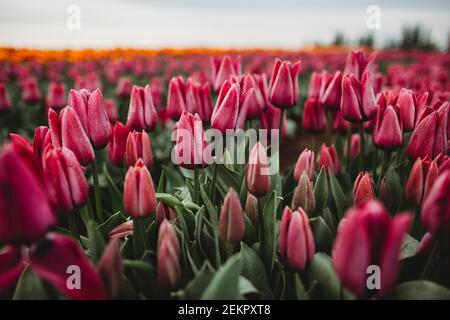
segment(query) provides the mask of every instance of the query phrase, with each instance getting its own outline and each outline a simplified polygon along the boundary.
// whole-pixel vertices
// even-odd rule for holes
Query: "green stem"
[[[360,152],[360,157],[359,170],[360,172],[364,170],[365,168],[365,135],[364,126],[365,125],[361,124],[360,129],[360,143],[361,147]]]
[[[433,270],[434,264],[436,257],[437,251],[438,253],[439,245],[440,245],[439,240],[436,239],[431,251],[429,255],[426,263],[424,267],[423,271],[421,275],[421,279],[428,279],[431,275]]]
[[[92,170],[94,185],[94,195],[95,199],[96,211],[98,222],[98,223],[102,223],[103,221],[103,215],[101,197],[101,192],[99,184],[98,173],[98,165],[97,160],[98,162],[98,157],[96,156],[92,164]]]
[[[133,245],[134,257],[137,261],[141,259],[143,254],[148,248],[148,242],[146,236],[146,232],[145,228],[144,219],[140,218],[133,218]]]
[[[211,183],[210,194],[210,198],[213,204],[214,202],[215,204],[215,189],[217,177],[218,171],[218,164],[216,163],[215,162],[213,170],[213,174]]]
[[[79,239],[79,233],[75,213],[74,211],[67,213],[69,228],[71,233],[73,237],[77,240]]]
[[[199,194],[200,190],[199,173],[199,168],[195,168],[194,171],[194,201],[197,205],[199,202]]]
[[[390,151],[386,151],[382,152],[382,164],[380,174],[378,181],[378,188],[376,189],[379,189],[381,182],[386,173],[388,168],[389,168],[389,164],[391,156],[391,155]]]
[[[263,202],[262,198],[258,198],[257,200],[258,206],[258,229],[259,233],[258,236],[259,238],[260,248],[262,248],[264,244],[263,245],[264,239],[264,220],[263,209],[264,209],[262,204]]]
[[[347,145],[346,156],[346,160],[347,164],[350,164],[351,160],[350,158],[351,156],[351,148],[352,132],[352,128],[350,123],[347,134]]]
[[[280,143],[281,141],[282,135],[283,123],[284,113],[284,109],[281,109],[281,111],[279,123],[279,133]]]
[[[93,221],[94,219],[91,212],[88,209],[88,204],[86,204],[86,205],[80,208],[79,211],[80,216],[82,219],[85,225],[87,226],[87,224],[89,221]]]

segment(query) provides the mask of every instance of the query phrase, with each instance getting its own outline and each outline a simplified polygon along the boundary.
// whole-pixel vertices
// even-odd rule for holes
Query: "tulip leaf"
[[[246,278],[242,276],[240,276],[238,286],[239,284],[239,291],[242,296],[251,295],[252,295],[252,299],[254,295],[260,295],[259,291],[258,291],[252,283]]]
[[[265,270],[264,265],[258,255],[248,246],[242,242],[241,245],[240,255],[241,259],[241,275],[248,279],[262,294],[263,298],[268,299],[274,298],[269,286],[268,278]]]
[[[407,234],[400,249],[400,260],[415,256],[419,242],[413,237],[408,234]]]
[[[321,215],[327,203],[328,199],[328,187],[327,176],[324,165],[322,167],[317,177],[316,183],[314,188],[314,192],[316,203],[316,208],[315,215]]]
[[[399,176],[394,168],[391,168],[387,171],[386,176],[389,182],[389,190],[392,201],[391,207],[389,208],[391,212],[396,212],[400,206],[401,205],[402,197],[402,188]]]
[[[97,264],[101,257],[104,249],[105,247],[105,242],[104,238],[102,234],[97,227],[97,226],[93,221],[89,221],[87,225],[88,238],[87,245],[88,250],[88,254],[95,265],[96,264]]]
[[[276,233],[275,226],[276,216],[278,204],[276,195],[276,191],[273,191],[267,199],[264,206],[263,215],[263,232],[260,239],[260,245],[262,257],[269,275],[272,273],[273,265],[275,260],[276,244]]]
[[[236,255],[229,258],[222,267],[219,268],[210,282],[208,286],[202,294],[201,299],[210,300],[230,300],[243,299],[243,297],[239,290],[240,265],[240,261],[239,256]]]
[[[255,227],[250,219],[243,213],[245,225],[245,242],[251,245],[257,241],[257,233],[255,229]]]
[[[165,192],[164,191],[164,182],[165,180],[164,171],[162,171],[160,177],[156,191],[156,192],[161,193]]]
[[[320,216],[310,219],[310,223],[313,234],[315,245],[316,252],[323,252],[330,253],[333,243],[333,234],[324,219]]]
[[[19,279],[15,290],[12,299],[15,300],[39,300],[50,299],[50,298],[43,282],[37,275],[33,273],[29,267],[26,267],[23,271]]]
[[[174,196],[170,194],[166,193],[155,193],[156,199],[173,208],[178,205],[181,205],[181,202]]]
[[[450,300],[450,290],[433,282],[424,280],[416,280],[402,283],[395,287],[391,293],[387,298],[394,300]]]
[[[202,246],[202,241],[201,237],[204,223],[203,219],[204,219],[205,212],[205,208],[203,205],[198,211],[195,217],[195,226],[194,237],[198,244],[201,251],[205,256],[206,254]]]
[[[210,283],[212,278],[214,277],[214,270],[207,260],[205,262],[194,278],[194,279],[189,282],[186,286],[184,291],[185,297],[183,298],[190,299],[199,299],[203,293]]]
[[[110,231],[114,228],[118,226],[126,221],[126,218],[122,215],[120,211],[118,211],[112,215],[103,223],[98,226],[98,230],[106,237]]]
[[[329,173],[330,185],[331,193],[335,203],[339,219],[340,218],[341,219],[348,208],[349,204],[346,198],[338,181],[332,172]]]
[[[208,212],[209,217],[212,227],[214,243],[215,253],[215,259],[216,267],[220,267],[220,252],[219,247],[218,224],[218,214],[216,209],[211,202],[205,189],[203,185],[200,185],[200,189],[201,197],[202,198]]]
[[[175,187],[180,187],[185,185],[185,181],[179,172],[172,167],[170,167],[166,165],[162,165],[162,167],[164,174],[166,185],[166,190],[171,191],[173,191]]]
[[[103,166],[103,175],[105,179],[111,196],[112,205],[113,211],[117,211],[121,210],[123,206],[123,201],[122,203],[123,196],[122,192],[118,189],[117,185],[114,181],[109,173],[107,164],[104,161]]]
[[[295,274],[295,290],[296,298],[299,300],[310,300],[310,298],[307,292],[299,275],[300,274]]]

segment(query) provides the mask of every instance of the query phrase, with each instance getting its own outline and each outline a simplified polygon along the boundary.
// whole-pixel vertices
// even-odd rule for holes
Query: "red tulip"
[[[411,215],[406,213],[398,214],[391,219],[388,213],[381,203],[375,200],[371,200],[359,207],[354,207],[348,210],[339,226],[332,257],[334,267],[343,285],[351,290],[359,297],[365,297],[369,294],[366,283],[368,276],[368,267],[372,265],[379,266],[381,274],[381,288],[377,295],[382,296],[391,290],[396,282],[399,270],[399,256],[405,233],[407,232],[411,223]]]
[[[185,83],[182,77],[174,77],[170,80],[169,84],[167,100],[167,111],[169,115],[172,120],[177,121],[181,116],[183,112],[186,108],[185,91]]]
[[[438,237],[442,236],[449,237],[450,233],[450,201],[449,197],[450,189],[450,171],[446,169],[435,181],[431,187],[428,194],[425,197],[422,205],[421,218],[422,223],[426,228],[427,230]]]
[[[156,76],[151,78],[150,83],[150,84],[152,88],[151,93],[152,91],[152,97],[156,110],[158,111],[162,108],[162,104],[163,92],[161,80],[159,77]]]
[[[180,245],[174,229],[168,220],[164,220],[161,224],[158,236],[158,249],[157,253],[158,271],[158,277],[161,287],[166,288],[175,288],[181,277],[181,269],[179,260],[180,252]]]
[[[128,77],[122,77],[121,79],[120,77],[118,84],[117,83],[116,94],[117,96],[122,99],[126,99],[130,97],[133,85],[131,81]]]
[[[372,134],[372,138],[375,145],[379,148],[385,150],[394,150],[400,148],[403,144],[403,128],[402,121],[400,117],[400,109],[396,106],[389,106],[385,109],[379,106],[376,118],[376,122],[374,130]]]
[[[197,167],[205,167],[212,163],[212,159],[207,149],[209,145],[204,132],[202,122],[198,114],[192,115],[185,110],[179,120],[176,130],[175,128],[176,144],[174,150],[175,162],[182,167],[189,169],[193,169]]]
[[[234,189],[230,188],[226,196],[225,196],[220,215],[219,226],[219,236],[221,241],[229,243],[233,245],[238,245],[245,235],[245,223],[241,205],[240,200],[238,195]]]
[[[229,80],[230,76],[238,76],[241,72],[241,62],[239,57],[233,59],[229,56],[225,56],[219,59],[215,58],[212,59],[212,66],[213,84],[213,88],[215,92],[219,92],[219,90],[222,86],[225,81]]]
[[[297,161],[295,166],[293,175],[294,175],[295,180],[299,180],[302,173],[302,172],[306,172],[310,180],[314,178],[314,161],[315,157],[314,152],[308,149],[304,149],[301,153]]]
[[[415,128],[416,112],[416,98],[412,90],[402,89],[399,94],[397,101],[397,106],[399,107],[401,118],[401,122],[405,131],[411,131]]]
[[[51,135],[52,135],[49,128],[45,126],[40,126],[35,129],[35,131],[33,143],[33,151],[34,155],[40,165],[42,162],[42,157],[46,146],[52,143],[51,138],[52,140]]]
[[[366,71],[362,77],[361,83],[354,74],[349,74],[344,76],[342,82],[341,112],[343,117],[350,122],[360,122],[372,119],[376,114],[376,100],[370,77],[369,71]]]
[[[32,271],[40,277],[44,279],[67,296],[73,299],[92,300],[101,300],[106,298],[105,289],[100,277],[86,255],[82,252],[74,239],[65,235],[54,233],[50,233],[42,240],[31,247],[30,252],[30,263]],[[80,277],[78,282],[76,277]]]
[[[432,112],[419,120],[413,132],[407,148],[407,154],[410,159],[414,160],[419,157],[423,158],[427,156],[432,159],[437,155],[441,153],[447,154],[447,132],[446,134],[449,109],[449,105],[448,102],[442,105],[438,110]]]
[[[224,134],[226,134],[226,130],[243,129],[244,127],[248,109],[255,99],[255,88],[250,88],[247,92],[242,92],[239,84],[235,83],[230,83],[229,81],[225,81],[221,87],[217,101],[212,113],[211,120],[211,127],[220,131]]]
[[[257,197],[262,197],[266,195],[270,190],[270,183],[269,166],[267,157],[265,149],[261,142],[257,142],[252,149],[250,153],[248,162],[246,170],[246,184],[248,191]]]
[[[110,297],[114,297],[118,295],[123,283],[123,274],[124,270],[123,263],[123,258],[120,249],[120,244],[118,238],[112,238],[107,245],[97,266],[97,270],[101,277],[108,293]]]
[[[84,174],[84,170],[73,153],[70,149],[63,147],[64,148],[48,146],[44,152],[43,159],[43,173],[48,192],[52,203],[57,210],[66,212],[71,211],[82,206],[87,202],[89,193],[89,186]]]
[[[307,96],[307,98],[319,98],[320,96],[320,92],[322,81],[322,77],[327,77],[328,75],[327,71],[320,72],[314,71],[311,74],[309,81]]]
[[[344,75],[350,74],[354,74],[359,81],[366,70],[370,70],[375,60],[377,54],[378,53],[374,52],[366,59],[364,52],[360,50],[356,51],[350,51],[347,57],[346,63],[344,71]]]
[[[341,111],[338,111],[334,113],[334,117],[332,127],[333,132],[337,132],[343,134],[349,133],[348,132],[349,128],[351,124],[350,123],[350,122],[344,119]]]
[[[411,204],[416,205],[420,205],[428,193],[431,187],[434,183],[437,177],[438,173],[438,166],[436,161],[432,161],[427,157],[423,159],[417,158],[412,168],[409,176],[405,186],[405,199]]]
[[[86,134],[89,138],[94,148],[103,148],[109,142],[111,135],[111,128],[104,106],[103,96],[100,90],[98,89],[91,93],[83,89],[78,91],[70,89],[68,103],[76,112],[83,128]]]
[[[117,106],[114,100],[112,99],[105,99],[104,104],[105,111],[107,115],[108,119],[111,124],[114,124],[117,120],[118,122],[119,116]]]
[[[350,159],[352,160],[356,158],[356,157],[360,152],[360,135],[358,134],[352,134],[351,138],[350,147]],[[344,149],[346,155],[347,154],[348,146],[346,142]]]
[[[295,210],[300,207],[308,213],[312,213],[315,211],[316,205],[314,191],[314,186],[312,181],[308,177],[307,172],[303,171],[300,178],[297,186],[294,191],[291,207]]]
[[[146,129],[153,131],[156,127],[157,121],[157,115],[155,107],[153,103],[151,88],[148,84],[144,87],[133,86],[131,94],[131,98],[128,113],[126,126],[131,130],[136,130],[140,131]]]
[[[339,173],[340,169],[340,165],[338,156],[334,144],[329,147],[328,147],[323,143],[321,147],[320,153],[318,159],[318,168],[320,171],[322,167],[325,167],[325,171],[328,173],[330,170],[336,175]]]
[[[373,182],[368,172],[360,172],[357,177],[354,184],[353,189],[353,202],[355,206],[360,206],[368,201],[376,198],[375,193],[373,187]]]
[[[246,119],[251,119],[258,118],[261,112],[265,109],[266,105],[266,97],[267,93],[265,75],[247,74],[236,77],[231,77],[230,81],[232,82],[239,83],[242,92],[244,93],[253,88],[254,90],[254,98],[251,100],[247,109]]]
[[[111,239],[116,238],[118,239],[125,238],[133,234],[133,220],[127,220],[127,221],[114,228],[110,231],[109,231],[108,235]]]
[[[22,88],[22,100],[27,104],[35,104],[39,102],[41,98],[41,94],[36,79],[32,78],[29,78],[24,81],[21,86]]]
[[[156,221],[159,226],[161,224],[163,220],[167,219],[168,220],[172,220],[176,219],[176,214],[173,208],[167,205],[162,202],[159,202],[156,209]]]
[[[5,111],[10,109],[11,107],[11,103],[9,95],[5,84],[1,83],[0,84],[0,111]]]
[[[257,225],[259,221],[259,217],[258,213],[259,209],[258,204],[258,200],[255,196],[248,192],[247,191],[247,195],[245,207],[245,215],[251,220],[253,224]]]
[[[112,134],[111,139],[108,145],[108,156],[112,164],[118,167],[122,167],[124,163],[124,158],[126,150],[127,140],[129,133],[129,129],[124,125],[118,121],[112,126]]]
[[[33,145],[29,140],[22,136],[18,134],[12,133],[10,133],[9,136],[14,145],[20,147],[20,149],[22,149],[26,150],[26,153],[29,154],[33,154]]]
[[[280,226],[279,247],[280,255],[285,259],[286,259],[290,266],[298,270],[303,270],[308,263],[312,260],[315,252],[315,246],[313,237],[308,218],[304,210],[301,207],[294,211],[293,211],[287,207],[284,210],[281,220]]]
[[[296,104],[299,97],[298,77],[300,70],[300,60],[293,64],[288,61],[282,61],[277,58],[275,61],[270,82],[269,99],[272,104],[277,107],[283,109],[292,107]]]
[[[45,188],[39,174],[33,166],[34,160],[32,153],[24,153],[20,151],[18,147],[11,143],[7,143],[2,149],[0,155],[0,243],[18,243],[29,242],[38,238],[47,232],[56,222],[54,213],[47,198]]]
[[[21,254],[21,248],[14,246],[4,246],[0,251],[0,295],[2,295],[17,282],[25,267],[25,262]]]
[[[342,79],[342,75],[340,71],[335,71],[334,73],[326,77],[322,76],[321,86],[320,91],[320,101],[324,106],[326,108],[330,110],[336,110],[336,111],[340,110],[340,105],[342,93],[342,85],[341,87]]]
[[[152,148],[149,135],[142,129],[142,132],[134,131],[129,133],[126,143],[126,150],[125,154],[127,166],[133,166],[140,157],[147,167],[151,167],[153,163],[153,155]]]
[[[307,98],[305,102],[303,113],[302,122],[302,126],[305,131],[312,134],[319,134],[325,132],[327,125],[327,121],[324,108],[317,98]]]
[[[60,110],[61,109],[66,105],[65,99],[65,86],[63,83],[57,82],[50,82],[48,88],[48,90],[46,98],[46,108],[52,108],[56,110]]]
[[[186,110],[191,113],[198,113],[201,119],[205,123],[210,122],[213,107],[210,92],[209,83],[207,82],[202,85],[191,78],[190,77],[187,81],[185,88],[186,100]]]

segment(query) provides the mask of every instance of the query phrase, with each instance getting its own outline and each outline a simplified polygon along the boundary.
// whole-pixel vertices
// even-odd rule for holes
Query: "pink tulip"
[[[0,111],[5,111],[10,109],[11,107],[11,102],[7,89],[6,85],[2,83],[0,83]]]
[[[246,119],[253,119],[258,118],[261,112],[265,109],[266,105],[266,99],[267,91],[266,84],[265,75],[247,74],[238,77],[234,77],[231,82],[239,83],[241,89],[244,93],[253,88],[254,90],[254,97],[249,105],[247,110]]]
[[[121,99],[126,99],[130,97],[133,85],[131,81],[128,77],[123,77],[119,79],[116,90],[116,95]]]
[[[180,245],[174,229],[168,220],[164,220],[159,228],[157,257],[158,267],[158,277],[161,287],[166,288],[175,288],[181,277],[181,269],[179,260],[180,254]]]
[[[315,157],[314,152],[308,149],[304,149],[301,153],[297,161],[295,166],[293,175],[294,175],[295,180],[299,180],[302,173],[302,172],[306,172],[310,180],[314,178],[314,161]]]
[[[321,86],[320,91],[320,101],[324,106],[326,108],[330,110],[336,110],[336,111],[340,110],[340,105],[342,93],[342,85],[341,87],[342,79],[342,75],[340,71],[335,71],[334,73],[326,77],[322,76]]]
[[[339,173],[340,169],[340,165],[338,156],[334,144],[329,147],[324,144],[326,143],[323,143],[321,147],[320,153],[318,159],[318,168],[320,171],[323,166],[328,174],[330,170],[336,175]]]
[[[185,91],[185,83],[182,77],[174,77],[170,80],[169,84],[167,100],[167,110],[168,114],[172,120],[177,121],[180,117],[186,108]]]
[[[428,193],[431,187],[434,183],[437,177],[438,173],[438,166],[436,161],[432,161],[427,157],[423,159],[417,158],[412,168],[409,176],[405,186],[405,198],[408,203],[415,205],[420,205]]]
[[[52,143],[51,138],[51,133],[49,128],[45,126],[40,126],[35,129],[35,132],[33,142],[33,152],[35,157],[39,164],[43,163],[42,162],[42,158],[44,151],[46,147],[47,146]]]
[[[253,147],[250,153],[248,162],[246,170],[246,184],[248,191],[257,197],[262,197],[266,195],[270,190],[270,183],[269,166],[267,157],[265,149],[261,142],[257,142]]]
[[[327,125],[327,121],[324,108],[317,98],[307,98],[305,102],[303,113],[302,122],[302,126],[305,131],[312,134],[319,134],[325,132]]]
[[[119,120],[118,108],[114,100],[112,99],[105,99],[104,104],[105,111],[107,115],[109,122],[112,124]]]
[[[342,82],[341,112],[343,117],[350,122],[360,122],[372,119],[376,114],[376,100],[374,91],[371,83],[369,71],[366,71],[362,77],[361,83],[354,74],[349,74],[344,76]]]
[[[245,223],[241,205],[240,200],[238,195],[234,189],[230,188],[226,196],[225,196],[220,215],[219,226],[219,236],[222,242],[226,242],[236,246],[239,245],[240,241],[244,239],[245,233]]]
[[[359,50],[357,51],[351,51],[348,53],[345,67],[344,71],[344,75],[350,74],[354,74],[359,81],[366,70],[371,70],[375,60],[377,53],[373,52],[367,59],[363,51]]]
[[[156,221],[159,226],[161,224],[163,220],[172,220],[176,219],[176,214],[173,208],[167,205],[162,202],[159,202],[156,209]]]
[[[41,98],[41,95],[39,87],[35,78],[29,78],[24,81],[21,86],[22,88],[22,100],[27,104],[35,104],[39,102]]]
[[[112,134],[111,139],[108,145],[108,157],[113,165],[118,167],[122,167],[124,163],[124,158],[126,150],[127,140],[129,133],[129,129],[124,125],[118,121],[112,126]]]
[[[300,60],[293,64],[288,61],[282,61],[277,58],[275,61],[270,82],[269,99],[272,104],[277,107],[283,109],[293,107],[297,103],[299,96],[298,77],[300,70]]]
[[[230,76],[238,76],[241,72],[241,62],[239,57],[235,58],[231,58],[230,56],[225,56],[221,58],[212,58],[212,65],[213,87],[214,91],[217,93],[222,86],[225,81],[229,80]]]
[[[139,158],[142,159],[145,165],[150,168],[153,163],[153,155],[152,148],[149,135],[143,130],[142,132],[134,131],[129,133],[126,143],[125,159],[128,166],[133,166]]]
[[[23,271],[25,267],[25,260],[21,254],[21,248],[16,246],[5,246],[0,249],[0,295],[2,295],[16,283]]]
[[[99,262],[97,266],[97,270],[101,277],[105,286],[106,290],[109,294],[110,297],[114,297],[118,295],[122,286],[123,282],[123,274],[124,270],[123,263],[123,258],[120,249],[120,244],[118,238],[112,238],[109,242],[105,249]]]
[[[146,129],[152,131],[156,128],[157,120],[157,115],[155,107],[153,103],[151,88],[148,84],[144,87],[133,86],[131,94],[131,98],[128,113],[126,126],[131,130],[136,130],[140,131]]]
[[[48,90],[46,98],[46,108],[52,108],[56,110],[60,110],[66,105],[65,98],[66,100],[65,93],[65,86],[63,83],[57,82],[50,82],[48,88]]]
[[[368,172],[360,172],[357,177],[354,184],[353,189],[353,202],[355,206],[359,206],[371,200],[376,198],[373,186],[373,182]]]
[[[376,118],[376,122],[374,130],[372,134],[372,138],[375,145],[379,148],[385,150],[394,150],[400,148],[403,144],[403,126],[402,121],[400,117],[400,109],[396,106],[389,106],[385,109],[379,106]]]

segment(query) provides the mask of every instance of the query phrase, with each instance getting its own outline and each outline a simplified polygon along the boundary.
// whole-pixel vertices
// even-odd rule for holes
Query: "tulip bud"
[[[327,121],[324,108],[317,98],[307,98],[305,102],[303,113],[302,122],[302,126],[305,131],[312,134],[320,134],[326,131],[327,125]]]
[[[172,120],[177,121],[181,116],[183,112],[186,108],[185,91],[185,85],[184,81],[182,77],[174,77],[170,80],[169,84],[167,100],[167,111],[169,115]]]
[[[296,163],[293,174],[296,181],[297,179],[297,182],[304,171],[307,175],[311,181],[314,177],[314,161],[315,157],[314,152],[306,148],[301,153]]]
[[[213,108],[210,92],[209,83],[207,82],[202,85],[191,78],[189,78],[186,84],[186,89],[185,87],[186,95],[186,108],[188,112],[193,113],[198,113],[201,119],[205,123],[210,122]]]
[[[117,121],[112,127],[112,136],[110,141],[108,145],[108,156],[112,164],[118,167],[122,167],[124,163],[124,158],[126,150],[127,140],[130,132],[126,126],[121,123],[122,122]]]
[[[406,213],[396,215],[391,219],[388,213],[381,203],[375,200],[371,200],[362,205],[349,209],[345,215],[339,226],[332,256],[333,265],[343,285],[353,291],[357,296],[362,298],[372,295],[383,296],[393,288],[396,282],[399,270],[399,256],[404,237],[411,224],[411,215]],[[369,292],[367,286],[367,270],[370,265],[377,265],[380,269],[381,275],[380,291],[375,293]]]
[[[116,104],[114,100],[112,99],[105,99],[104,104],[105,111],[107,115],[108,119],[111,124],[114,124],[119,118],[118,109]]]
[[[353,189],[353,202],[356,207],[363,204],[370,200],[375,199],[375,195],[373,187],[373,182],[368,172],[360,172],[357,177],[354,184]]]
[[[193,115],[185,111],[184,111],[179,121],[176,129],[173,130],[176,137],[176,144],[174,150],[176,163],[182,167],[189,169],[202,168],[212,163],[212,160],[207,148],[208,148],[209,144],[204,131],[202,122],[198,114]]]
[[[9,95],[7,89],[6,85],[2,83],[0,83],[0,111],[5,111],[10,109],[11,107],[11,103]]]
[[[421,212],[421,221],[428,231],[437,236],[437,237],[444,236],[448,237],[450,234],[450,202],[448,202],[450,190],[450,172],[448,169],[439,176],[431,187],[429,192],[424,199]]]
[[[34,160],[31,152],[30,154],[20,152],[19,148],[12,143],[6,143],[0,152],[0,243],[4,244],[11,243],[28,243],[38,238],[47,232],[56,223],[55,216],[45,192],[45,188],[39,174],[33,166]]]
[[[387,208],[391,208],[393,203],[393,195],[391,189],[390,183],[387,177],[388,176],[384,176],[381,181],[380,183],[379,190],[379,198],[384,204]]]
[[[22,92],[21,96],[23,101],[27,104],[34,104],[38,103],[41,99],[41,94],[36,79],[32,78],[30,78],[25,80],[22,84]]]
[[[57,210],[66,212],[71,211],[82,206],[88,201],[89,189],[88,183],[84,174],[84,170],[71,150],[67,148],[54,147],[49,145],[44,152],[43,159],[43,173],[48,192],[53,205]]]
[[[258,211],[259,211],[258,203],[258,199],[254,196],[251,193],[247,192],[247,196],[245,208],[245,213],[247,217],[251,220],[254,225],[258,224],[259,220],[259,215]]]
[[[281,256],[286,259],[290,266],[298,270],[303,270],[308,263],[312,260],[315,252],[315,245],[308,218],[305,212],[302,208],[298,208],[298,210],[292,211],[287,206],[284,210],[281,220],[280,226],[279,245],[279,251]]]
[[[140,132],[135,131],[128,134],[126,145],[126,151],[125,156],[127,165],[130,166],[134,165],[139,158],[141,158],[147,167],[151,167],[153,163],[153,157],[152,148],[149,135],[143,130]]]
[[[239,57],[233,59],[229,56],[225,56],[220,59],[213,58],[212,61],[213,87],[215,92],[219,92],[219,90],[225,81],[229,79],[231,75],[232,76],[238,76],[241,72],[241,62]]]
[[[431,187],[434,183],[438,175],[438,167],[436,161],[432,161],[427,157],[423,159],[418,158],[414,164],[412,168],[409,176],[405,186],[405,198],[408,203],[415,205],[420,205],[428,193]]]
[[[143,218],[148,216],[155,212],[156,206],[156,198],[152,179],[148,170],[143,161],[139,159],[134,166],[129,168],[125,177],[124,188],[124,207],[126,212],[133,218]]]
[[[252,149],[250,154],[249,159],[246,170],[246,184],[248,191],[257,197],[262,197],[266,195],[270,190],[270,183],[269,166],[267,157],[265,149],[261,142],[257,142]]]
[[[133,87],[131,80],[127,77],[123,77],[119,79],[116,90],[116,94],[119,98],[124,99],[126,99],[130,97],[132,89],[132,85]]]
[[[52,108],[56,110],[60,110],[61,109],[66,105],[65,100],[65,87],[63,83],[57,82],[50,82],[48,88],[48,90],[46,100],[46,108]]]
[[[376,56],[376,52],[372,53],[368,58],[366,58],[364,52],[360,50],[355,51],[351,51],[348,53],[346,62],[344,70],[344,75],[350,74],[354,74],[357,79],[360,80],[365,70],[370,70],[370,69],[375,60]]]
[[[35,132],[33,142],[33,151],[34,155],[40,165],[42,162],[42,157],[46,146],[52,143],[51,140],[51,133],[49,128],[44,126],[40,126],[35,129]]]
[[[329,147],[328,147],[323,143],[321,147],[320,153],[318,159],[318,168],[320,171],[322,167],[325,167],[325,170],[328,174],[330,169],[336,176],[339,173],[340,169],[340,165],[338,156],[334,144]]]
[[[416,99],[414,94],[412,90],[402,89],[399,94],[397,101],[397,106],[399,107],[401,118],[401,122],[405,131],[411,131],[415,128],[416,108]]]
[[[133,220],[127,220],[127,221],[114,228],[110,231],[109,230],[108,236],[112,239],[116,238],[118,239],[125,238],[133,234]]]
[[[98,273],[99,273],[102,279],[106,289],[110,297],[114,297],[117,296],[122,286],[123,280],[123,273],[124,269],[123,264],[123,258],[121,253],[120,248],[119,240],[116,238],[112,238],[107,245],[97,266]]]
[[[326,108],[330,110],[335,110],[340,111],[340,104],[342,93],[342,85],[341,87],[342,79],[342,75],[340,71],[337,71],[327,79],[322,78],[320,101],[324,106]]]
[[[161,287],[166,288],[175,288],[181,277],[181,270],[179,261],[180,251],[179,242],[174,229],[168,220],[164,220],[161,224],[158,236],[158,249],[157,253],[158,271],[158,277]]]
[[[156,209],[156,222],[159,226],[161,224],[163,220],[172,220],[176,219],[176,214],[173,208],[167,205],[162,202],[159,202]]]
[[[220,215],[219,226],[219,236],[222,242],[226,242],[234,245],[238,245],[245,235],[245,226],[244,217],[242,213],[242,209],[239,197],[234,189],[230,188],[226,196],[225,196]]]
[[[152,132],[155,128],[157,123],[157,115],[155,107],[153,103],[151,88],[148,84],[144,87],[133,86],[131,94],[131,98],[128,113],[126,126],[131,130],[141,130],[148,129]]]
[[[375,145],[379,148],[383,150],[393,150],[397,149],[401,147],[403,143],[403,129],[398,106],[389,106],[385,109],[378,107],[378,112],[376,118],[376,122],[374,130],[372,134],[373,141]]]
[[[295,188],[291,206],[294,211],[300,208],[304,209],[308,213],[312,214],[315,210],[315,202],[314,187],[312,181],[310,181],[305,171],[304,170],[299,180],[298,186]]]
[[[299,60],[293,64],[288,61],[282,61],[277,58],[275,61],[270,82],[269,99],[272,104],[277,107],[282,109],[294,107],[299,97],[298,77],[301,65]]]
[[[376,114],[376,100],[373,88],[371,83],[369,71],[366,71],[363,75],[361,83],[354,74],[348,74],[343,77],[342,84],[341,113],[345,119],[351,122],[363,122],[372,119]]]
[[[260,114],[266,106],[266,89],[264,80],[262,76],[249,74],[248,73],[244,75],[239,77],[238,82],[241,88],[244,93],[253,88],[254,92],[254,97],[249,104],[246,115],[246,119],[253,119],[258,118]]]

